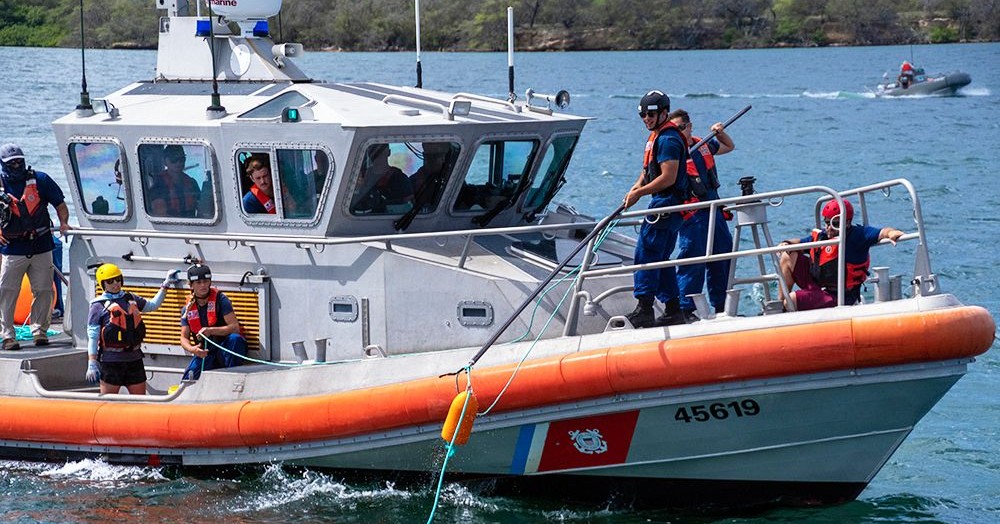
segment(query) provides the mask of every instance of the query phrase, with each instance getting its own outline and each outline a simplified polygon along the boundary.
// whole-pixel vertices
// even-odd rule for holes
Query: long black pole
[[[83,0],[80,0],[80,17],[81,39],[81,55],[82,77],[80,100],[80,102],[76,108],[78,110],[92,110],[92,106],[88,92],[85,71],[85,43],[84,20],[84,9]]]
[[[600,221],[595,227],[574,249],[562,262],[545,277],[535,289],[509,317],[504,323],[482,347],[466,366],[470,367],[475,365],[478,361],[509,327],[516,319],[541,292],[544,288],[581,250],[613,220],[619,216],[626,208],[624,201],[609,215]],[[747,105],[723,124],[723,130],[751,109],[752,105]],[[690,147],[688,152],[694,152],[705,143],[713,138],[718,132],[712,131],[709,135]]]

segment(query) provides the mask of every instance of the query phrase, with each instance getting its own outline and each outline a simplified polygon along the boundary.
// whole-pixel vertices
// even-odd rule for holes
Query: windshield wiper
[[[546,209],[554,197],[567,181],[565,175],[560,175],[559,180],[552,184],[547,192],[543,196],[541,203],[532,210],[524,214],[523,217],[527,222],[533,222],[540,211]]]
[[[425,181],[413,202],[412,208],[399,218],[393,222],[393,226],[398,232],[407,229],[415,218],[420,212],[424,205],[428,203],[438,191],[443,184],[444,175],[446,170],[442,169],[427,179]]]
[[[483,214],[473,218],[472,222],[481,227],[484,227],[498,215],[503,211],[512,206],[528,187],[528,177],[522,175],[514,191],[511,195]]]

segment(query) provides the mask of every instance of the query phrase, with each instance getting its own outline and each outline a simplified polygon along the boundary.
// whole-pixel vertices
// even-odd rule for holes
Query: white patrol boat
[[[278,462],[424,480],[441,464],[441,426],[457,393],[478,401],[479,418],[445,472],[450,481],[478,481],[498,492],[655,506],[702,504],[832,503],[856,498],[919,421],[993,342],[994,323],[987,312],[943,293],[931,268],[918,194],[905,179],[838,191],[825,187],[797,188],[682,206],[687,209],[729,207],[736,213],[735,251],[684,262],[730,259],[754,269],[754,276],[731,274],[726,311],[716,314],[699,295],[699,323],[634,330],[621,314],[632,308],[633,238],[613,229],[680,208],[634,211],[596,222],[563,205],[552,205],[586,119],[554,111],[549,102],[566,96],[536,96],[517,103],[475,95],[366,83],[329,83],[312,80],[294,64],[302,46],[270,42],[265,19],[277,12],[281,1],[214,2],[217,17],[197,16],[170,0],[157,0],[163,9],[156,77],[123,88],[53,123],[80,225],[71,235],[67,328],[72,343],[0,354],[0,456],[44,460],[97,455],[111,462],[195,466]],[[913,254],[912,274],[874,267],[875,296],[860,305],[786,314],[768,286],[760,308],[740,307],[740,292],[755,284],[776,282],[775,256],[781,251],[768,232],[768,213],[781,213],[795,197],[815,202],[852,197],[863,220],[891,187],[911,203],[914,218],[899,248]],[[207,371],[197,380],[181,380],[190,356],[179,346],[179,312],[189,292],[175,287],[157,312],[144,315],[148,395],[102,394],[85,381],[87,302],[96,294],[95,267],[110,261],[123,268],[127,290],[151,298],[166,271],[198,261],[211,265],[214,285],[231,297],[254,359],[239,367]],[[270,169],[274,195],[254,195],[247,166],[257,159]],[[451,429],[466,434],[471,426],[450,421]],[[239,34],[229,32],[228,19],[240,23]],[[827,247],[838,239],[799,246]],[[668,261],[640,268],[677,266]]]

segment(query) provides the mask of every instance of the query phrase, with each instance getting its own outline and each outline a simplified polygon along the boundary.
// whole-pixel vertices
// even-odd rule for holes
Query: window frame
[[[557,133],[550,135],[543,148],[539,151],[538,160],[538,164],[530,182],[524,194],[517,204],[518,213],[525,215],[529,213],[537,215],[544,211],[544,206],[539,209],[528,210],[527,202],[529,194],[536,179],[541,173],[540,169],[550,148],[552,148],[556,140],[567,138],[575,138],[575,141],[569,151],[568,158],[563,158],[563,164],[557,173],[554,181],[566,176],[566,172],[580,142],[581,137],[580,133],[566,132]]]
[[[132,194],[131,166],[125,146],[118,137],[106,136],[72,135],[67,141],[65,163],[66,172],[72,174],[72,180],[68,180],[71,184],[74,207],[91,221],[111,223],[122,223],[130,221],[133,215],[134,201]],[[83,186],[80,179],[79,166],[72,149],[76,144],[108,144],[117,147],[121,161],[120,170],[122,178],[122,190],[124,197],[125,209],[122,215],[111,215],[95,214],[88,211],[84,202]]]
[[[236,205],[240,217],[247,225],[262,226],[272,226],[276,225],[300,227],[314,227],[321,221],[335,176],[337,172],[336,157],[329,148],[318,143],[241,142],[233,145],[231,159]],[[276,157],[279,150],[286,151],[323,151],[329,160],[329,167],[322,187],[317,187],[318,191],[315,214],[307,218],[290,218],[284,216],[284,197],[281,190],[281,175]],[[268,155],[272,174],[272,182],[276,185],[275,202],[278,212],[274,215],[262,213],[247,214],[243,208],[242,200],[245,193],[244,188],[245,175],[242,171],[239,159],[241,153],[263,153]]]
[[[205,140],[175,137],[171,138],[163,137],[143,137],[136,142],[135,149],[135,156],[142,204],[142,211],[152,224],[162,224],[214,225],[220,221],[222,215],[219,185],[221,178],[219,174],[220,165],[215,149],[209,141]],[[139,157],[139,148],[144,145],[160,145],[201,146],[207,151],[211,159],[213,178],[212,182],[213,191],[212,200],[214,212],[212,217],[181,217],[159,216],[150,214],[146,208],[147,189],[142,179],[144,175],[141,168],[141,161]]]
[[[526,183],[528,189],[538,168],[543,148],[547,143],[542,135],[535,133],[492,133],[483,135],[468,147],[466,153],[466,158],[462,170],[461,182],[456,184],[456,188],[448,197],[449,201],[448,212],[451,216],[460,217],[479,216],[489,212],[489,209],[478,209],[456,210],[455,205],[467,178],[469,170],[476,155],[483,144],[500,141],[507,142],[535,141],[534,149],[526,164],[526,172],[529,179]],[[510,206],[501,212],[502,213],[512,209],[516,210],[520,209],[521,204],[527,193],[527,188]],[[495,170],[495,165],[490,167]],[[460,166],[456,165],[456,170]]]

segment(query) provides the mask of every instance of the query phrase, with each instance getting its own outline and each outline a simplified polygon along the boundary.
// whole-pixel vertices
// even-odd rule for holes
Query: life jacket
[[[704,163],[704,173],[700,172],[693,156],[690,157],[687,162],[687,172],[689,176],[689,181],[691,185],[691,191],[702,199],[704,199],[708,196],[709,190],[714,190],[720,187],[714,156],[707,141],[699,147],[698,151]],[[702,138],[693,136],[688,146],[698,143]]]
[[[183,182],[183,174],[179,183],[175,183],[169,173],[165,170],[160,173],[160,181],[163,186],[165,194],[161,196],[154,196],[154,199],[159,198],[163,198],[169,214],[175,216],[181,216],[196,210],[197,202],[194,195],[189,193],[185,188],[181,186]],[[186,193],[181,196],[181,192]]]
[[[144,339],[146,332],[146,328],[142,320],[142,316],[134,295],[126,292],[122,298],[117,300],[109,299],[104,300],[105,310],[109,313],[108,322],[102,324],[99,339],[103,351],[116,352],[136,351]],[[127,308],[122,307],[120,300],[126,300]]]
[[[665,123],[651,131],[645,147],[643,164],[644,172],[644,183],[648,184],[660,175],[660,165],[655,161],[657,144],[658,139],[664,132],[671,131],[678,134],[683,145],[686,141],[678,127],[668,119]],[[661,197],[670,199],[669,205],[685,203],[691,196],[686,177],[678,176],[673,185],[656,194]],[[685,166],[688,159],[687,148],[684,146],[682,156],[678,165]]]
[[[255,184],[251,186],[250,191],[265,209],[268,214],[276,214],[276,207],[273,199],[267,195]]]
[[[32,240],[49,232],[51,227],[51,220],[45,204],[42,200],[37,185],[37,178],[33,170],[29,170],[22,196],[18,198],[9,193],[0,184],[0,190],[4,192],[3,200],[9,202],[9,215],[5,214],[2,226],[3,235],[10,239],[20,238]]]
[[[839,249],[838,244],[824,246],[812,248],[810,252],[810,274],[819,285],[824,288],[837,288],[837,265]],[[864,262],[860,263],[845,262],[845,287],[848,292],[859,286],[867,279],[870,260],[870,255]],[[812,241],[821,240],[821,231],[815,228],[812,232]]]
[[[212,287],[207,298],[206,314],[207,316],[207,325],[203,326],[201,320],[199,313],[199,308],[193,292],[188,302],[186,310],[186,316],[192,339],[205,327],[216,327],[218,319],[217,312],[218,292],[217,288]]]

